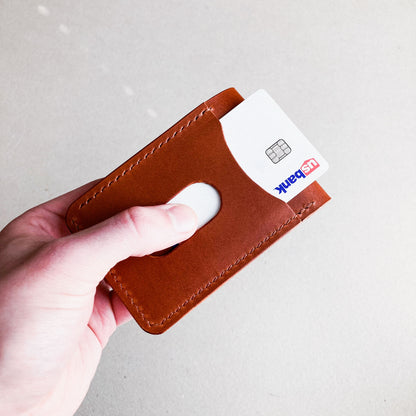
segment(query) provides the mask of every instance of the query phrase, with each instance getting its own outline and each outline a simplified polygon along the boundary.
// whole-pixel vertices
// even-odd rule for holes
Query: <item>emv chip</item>
[[[277,163],[285,157],[291,152],[291,148],[288,145],[283,139],[279,139],[279,140],[267,149],[265,153],[269,157],[272,162],[276,164]]]

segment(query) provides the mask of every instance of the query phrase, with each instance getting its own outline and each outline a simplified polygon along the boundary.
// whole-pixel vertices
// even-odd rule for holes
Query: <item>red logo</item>
[[[312,158],[303,162],[303,163],[300,169],[305,175],[306,176],[307,176],[320,166],[318,162],[313,158]]]

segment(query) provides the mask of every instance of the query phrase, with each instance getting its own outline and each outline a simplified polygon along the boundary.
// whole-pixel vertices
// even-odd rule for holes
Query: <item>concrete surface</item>
[[[109,343],[89,392],[77,415],[316,415],[323,416],[414,415],[416,411],[416,351],[415,180],[414,167],[416,148],[416,1],[380,1],[187,1],[37,1],[1,0],[0,5],[0,123],[1,139],[0,226],[28,208],[109,172],[201,102],[224,88],[235,86],[244,97],[264,87],[324,155],[332,166],[320,182],[334,199],[243,270],[163,336],[150,336],[132,322],[118,330]]]

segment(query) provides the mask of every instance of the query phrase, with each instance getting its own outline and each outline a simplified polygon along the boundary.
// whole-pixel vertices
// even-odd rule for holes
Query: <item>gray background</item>
[[[416,354],[415,203],[416,57],[416,1],[409,1],[174,1],[42,1],[1,0],[0,7],[0,123],[1,139],[0,226],[34,205],[108,173],[202,101],[232,85],[244,96],[264,87],[330,162],[330,169],[319,181],[334,199],[235,276],[164,335],[151,337],[132,322],[118,330],[105,350],[96,376],[78,415],[414,415],[416,411]]]

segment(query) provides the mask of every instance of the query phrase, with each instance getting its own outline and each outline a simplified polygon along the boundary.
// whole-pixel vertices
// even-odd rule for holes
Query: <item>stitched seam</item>
[[[316,201],[311,201],[311,202],[303,206],[303,208],[297,213],[295,214],[298,216],[302,216],[305,212],[306,211],[316,204]]]
[[[305,205],[299,212],[275,229],[256,245],[237,259],[236,261],[223,270],[205,285],[187,299],[172,312],[159,322],[154,322],[147,319],[132,295],[125,285],[121,281],[121,277],[117,275],[113,269],[110,270],[110,275],[113,276],[114,280],[118,285],[121,290],[139,314],[143,322],[147,324],[148,327],[159,326],[163,326],[167,320],[171,319],[175,315],[189,303],[198,297],[213,284],[223,277],[228,272],[234,267],[249,257],[267,241],[271,238],[279,233],[285,227],[291,223],[295,219],[313,206],[317,201],[312,201]]]
[[[115,177],[115,178],[105,185],[98,191],[79,205],[79,210],[87,205],[99,195],[130,172],[143,161],[152,155],[164,145],[172,139],[178,134],[188,127],[195,121],[202,116],[207,112],[211,111],[214,107],[208,107],[195,116],[194,118],[188,121],[188,123],[183,125],[177,130],[164,140],[160,142],[142,157],[140,157],[137,161],[133,163],[120,174]]]
[[[73,217],[71,220],[72,225],[75,227],[76,232],[80,231],[79,230],[79,225],[74,219]]]

